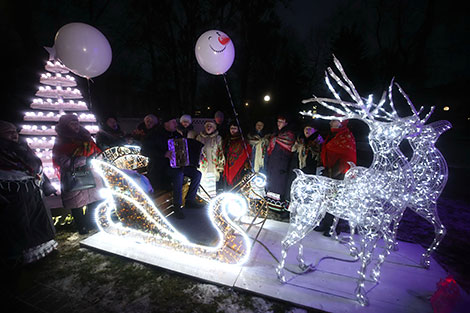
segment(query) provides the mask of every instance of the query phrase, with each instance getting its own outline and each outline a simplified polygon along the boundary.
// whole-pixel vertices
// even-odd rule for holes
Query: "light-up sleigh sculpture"
[[[401,88],[397,85],[400,92],[405,98],[414,114],[408,117],[399,117],[394,106],[392,95],[394,80],[376,105],[371,96],[366,100],[360,97],[354,86],[345,73],[339,61],[335,58],[334,62],[341,78],[329,67],[327,71],[326,82],[335,98],[333,99],[315,97],[304,102],[316,102],[341,116],[325,116],[302,111],[303,115],[332,120],[358,119],[366,123],[370,129],[369,142],[374,154],[370,168],[352,166],[342,181],[314,175],[306,175],[299,170],[291,188],[291,220],[287,235],[282,242],[282,259],[276,271],[281,282],[286,282],[284,267],[288,249],[295,244],[299,244],[298,255],[299,266],[304,269],[308,267],[303,258],[303,247],[301,241],[320,221],[327,212],[344,219],[348,220],[351,231],[349,245],[351,253],[359,257],[361,264],[356,290],[356,300],[363,305],[368,304],[364,283],[367,269],[378,240],[384,238],[385,247],[371,273],[373,281],[379,281],[381,266],[393,247],[396,226],[416,191],[416,179],[411,164],[398,148],[403,139],[410,139],[420,134],[422,128],[432,111],[422,120],[411,102]],[[329,77],[333,78],[353,101],[343,101],[330,83]],[[361,240],[358,252],[352,236],[357,227]]]
[[[242,264],[248,259],[251,247],[251,243],[245,232],[233,222],[232,218],[245,214],[247,210],[247,203],[245,199],[237,194],[225,193],[219,195],[210,201],[207,210],[213,226],[217,231],[217,241],[212,245],[202,245],[192,242],[175,228],[171,223],[158,209],[152,200],[137,182],[122,170],[129,168],[121,169],[112,163],[135,164],[138,160],[130,161],[132,155],[142,161],[145,157],[138,154],[138,150],[126,151],[118,157],[116,153],[110,157],[102,156],[102,160],[96,159],[92,161],[93,168],[103,179],[106,187],[103,191],[106,200],[96,209],[96,221],[100,231],[139,244],[147,244],[169,249],[180,252],[229,264]]]

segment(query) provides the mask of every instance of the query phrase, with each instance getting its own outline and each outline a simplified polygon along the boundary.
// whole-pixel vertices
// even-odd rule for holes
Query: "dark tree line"
[[[464,85],[468,80],[468,72],[451,65],[454,56],[461,60],[468,50],[464,13],[451,5],[433,0],[370,0],[338,1],[338,5],[331,12],[312,11],[312,20],[322,14],[329,14],[324,23],[311,29],[306,39],[300,38],[295,29],[283,23],[282,8],[291,6],[290,0],[194,0],[162,1],[138,0],[123,1],[91,0],[44,1],[1,1],[0,21],[6,43],[2,51],[2,60],[7,60],[4,71],[9,78],[1,88],[3,94],[14,105],[8,107],[8,115],[20,120],[36,89],[47,56],[42,46],[53,46],[53,36],[61,26],[71,22],[83,22],[97,27],[110,41],[113,51],[113,62],[107,72],[96,78],[90,88],[95,111],[102,114],[110,111],[119,116],[142,116],[151,112],[167,111],[211,116],[216,109],[231,111],[229,102],[222,77],[209,74],[200,68],[194,55],[194,46],[200,34],[209,29],[219,29],[227,33],[235,43],[235,61],[226,78],[239,114],[243,117],[253,118],[274,116],[277,112],[288,111],[294,115],[302,107],[300,100],[311,95],[326,93],[323,80],[324,70],[331,62],[332,52],[340,59],[362,94],[380,93],[393,76],[411,93],[426,94],[423,100],[438,102],[448,90],[455,83]],[[462,38],[454,48],[446,32]],[[265,93],[270,93],[273,100],[268,105],[261,100]],[[446,67],[452,68],[444,83],[439,73],[446,73]],[[88,86],[82,81],[80,88],[86,92]],[[461,68],[469,68],[468,60]]]

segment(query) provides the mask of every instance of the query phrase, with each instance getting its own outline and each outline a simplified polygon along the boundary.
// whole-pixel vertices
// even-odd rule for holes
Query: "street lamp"
[[[269,102],[271,99],[272,98],[268,95],[265,95],[263,99],[264,99],[265,102]]]
[[[444,106],[443,109],[445,111],[449,111],[450,109],[450,107],[448,106]]]

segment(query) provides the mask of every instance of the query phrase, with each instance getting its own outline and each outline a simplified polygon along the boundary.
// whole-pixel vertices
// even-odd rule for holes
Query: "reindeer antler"
[[[374,118],[379,118],[390,121],[397,117],[385,111],[382,107],[386,100],[386,93],[385,91],[378,105],[374,106],[372,95],[364,102],[351,81],[346,74],[341,64],[337,58],[333,56],[334,63],[341,76],[340,78],[329,66],[325,72],[325,81],[330,91],[333,95],[335,99],[315,97],[301,101],[304,103],[316,102],[330,110],[343,116],[340,117],[326,116],[315,114],[310,111],[306,112],[300,112],[301,114],[326,119],[338,119],[342,120],[346,119],[357,118],[366,121],[376,120]],[[331,83],[330,77],[335,80],[338,85],[343,88],[353,101],[346,101],[341,98]],[[339,105],[340,107],[333,105],[335,104]]]
[[[415,116],[416,116],[419,118],[420,113],[423,111],[423,107],[421,107],[419,111],[417,111],[410,99],[409,97],[397,82],[395,84],[398,88],[399,91],[405,99],[412,110]],[[430,110],[426,116],[422,119],[420,119],[421,123],[424,125],[428,119],[429,119],[435,108],[435,106],[431,106]]]
[[[328,109],[343,116],[340,117],[332,116],[326,116],[308,111],[299,112],[300,114],[325,119],[339,119],[341,120],[355,118],[365,121],[377,121],[377,119],[384,121],[394,121],[400,118],[395,108],[393,97],[393,86],[397,86],[399,91],[406,100],[414,115],[418,117],[424,108],[420,108],[419,113],[416,109],[408,96],[392,77],[388,90],[384,91],[379,102],[375,105],[371,94],[366,100],[360,96],[351,80],[347,76],[341,64],[337,58],[333,55],[333,60],[336,67],[340,74],[339,77],[330,66],[325,72],[325,81],[330,91],[333,95],[335,99],[327,98],[322,98],[314,96],[312,98],[303,100],[302,103],[316,102]],[[352,101],[346,101],[342,99],[331,83],[330,77],[348,94]],[[430,112],[420,121],[424,124],[428,120],[435,107],[432,107]],[[384,108],[388,98],[388,109]]]

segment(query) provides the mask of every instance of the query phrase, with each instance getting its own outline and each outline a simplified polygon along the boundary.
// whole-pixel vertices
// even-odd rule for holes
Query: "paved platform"
[[[433,259],[429,270],[419,267],[419,259],[424,250],[420,245],[404,242],[399,243],[400,250],[390,254],[382,268],[380,284],[376,284],[369,280],[366,284],[370,305],[362,308],[354,299],[357,273],[360,265],[358,261],[354,262],[348,254],[347,247],[331,238],[327,238],[316,232],[312,232],[304,241],[304,254],[307,262],[316,264],[317,270],[300,275],[286,272],[289,281],[285,284],[279,283],[275,271],[277,262],[267,249],[277,258],[280,259],[280,242],[286,233],[288,224],[267,219],[258,239],[263,245],[255,242],[249,261],[243,265],[227,265],[143,244],[135,244],[129,240],[113,237],[105,233],[98,233],[82,241],[82,246],[107,252],[194,277],[201,280],[242,290],[266,297],[288,302],[300,307],[313,308],[331,312],[433,312],[429,299],[436,289],[436,283],[447,276],[446,271]],[[294,246],[289,252],[285,267],[293,271],[299,271],[296,259],[296,249]],[[258,227],[253,227],[249,234],[254,237],[258,231]],[[207,232],[207,228],[201,227],[200,232]]]

